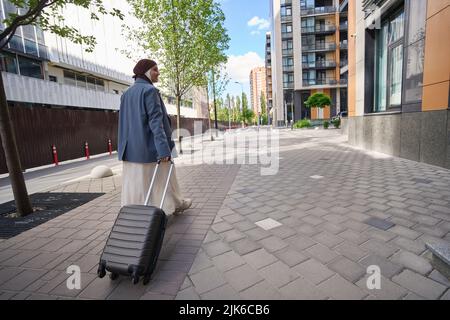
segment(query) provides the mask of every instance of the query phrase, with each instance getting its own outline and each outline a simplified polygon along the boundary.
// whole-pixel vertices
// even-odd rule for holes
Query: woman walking
[[[157,163],[161,161],[156,181],[150,199],[150,203],[157,206],[160,202],[169,170],[169,165],[172,155],[176,158],[175,144],[172,139],[171,121],[163,101],[157,88],[152,84],[157,83],[160,75],[157,64],[152,60],[144,59],[139,61],[133,69],[135,82],[122,96],[119,117],[119,133],[118,150],[119,160],[123,162],[123,178],[121,205],[143,204]],[[193,202],[189,199],[182,199],[174,168],[172,173],[166,198],[163,209],[167,214],[179,214],[190,207]]]

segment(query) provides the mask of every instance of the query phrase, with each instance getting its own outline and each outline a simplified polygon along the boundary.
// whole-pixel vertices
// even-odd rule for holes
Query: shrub
[[[323,125],[324,129],[328,129],[329,127],[329,123],[330,125],[329,121],[326,121],[326,119],[323,123]]]
[[[298,121],[294,124],[294,128],[310,128],[312,126],[310,120],[306,119],[301,119],[303,120]]]
[[[333,120],[333,124],[336,129],[339,129],[341,124],[341,119],[338,118]]]

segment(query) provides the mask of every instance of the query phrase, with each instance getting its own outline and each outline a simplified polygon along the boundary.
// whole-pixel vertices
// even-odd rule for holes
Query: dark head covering
[[[156,65],[156,62],[152,60],[148,59],[141,59],[136,65],[133,70],[134,75],[133,78],[135,79],[140,78],[152,83],[151,80],[144,74]]]

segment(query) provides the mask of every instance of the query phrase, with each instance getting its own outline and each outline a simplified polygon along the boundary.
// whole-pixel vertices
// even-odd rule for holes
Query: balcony
[[[348,41],[346,40],[342,41],[340,43],[340,49],[345,50],[349,49],[348,48]]]
[[[319,25],[308,27],[301,27],[301,33],[304,34],[309,34],[313,33],[320,34],[325,34],[329,33],[332,34],[336,32],[336,26],[332,24],[328,24],[330,25]]]
[[[304,70],[305,69],[324,69],[335,68],[337,64],[336,61],[332,60],[327,60],[329,61],[319,61],[307,62],[302,64]]]
[[[341,31],[345,31],[348,30],[348,23],[341,23],[339,27],[339,28]]]
[[[283,72],[293,72],[294,70],[294,65],[283,65]]]
[[[282,55],[285,56],[293,56],[293,49],[282,49]]]
[[[294,89],[294,82],[283,82],[283,89]]]
[[[292,39],[293,35],[293,33],[291,32],[282,32],[282,39]]]
[[[286,16],[281,16],[281,21],[282,23],[287,22],[292,22],[292,15],[284,15]]]
[[[348,65],[348,60],[344,59],[341,59],[340,63],[340,67],[344,67]]]
[[[348,79],[340,79],[339,83],[342,85],[347,85],[348,83]]]
[[[336,43],[334,42],[328,42],[326,43],[318,43],[310,45],[303,45],[302,47],[302,51],[313,51],[311,52],[320,51],[332,51],[336,50]]]
[[[10,73],[2,72],[3,79],[4,79],[6,95],[8,100],[51,105],[70,106],[77,107],[103,109],[118,110],[120,106],[120,95],[108,93],[101,91],[90,90],[73,86],[48,81],[29,77],[22,76]]]
[[[301,7],[301,16],[320,15],[328,14],[332,14],[336,12],[337,11],[336,7],[332,6],[327,6],[325,7],[307,8]]]
[[[338,81],[336,79],[332,78],[325,78],[323,79],[303,79],[303,86],[306,87],[314,86],[333,85],[337,85],[338,83]]]

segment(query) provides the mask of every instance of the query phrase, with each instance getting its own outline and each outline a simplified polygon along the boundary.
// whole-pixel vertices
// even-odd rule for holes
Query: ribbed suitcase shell
[[[162,244],[167,223],[167,217],[162,209],[153,206],[135,205],[129,205],[123,207],[120,211],[107,241],[102,255],[100,261],[100,267],[115,274],[126,275],[138,278],[144,276],[148,280],[155,268]]]

